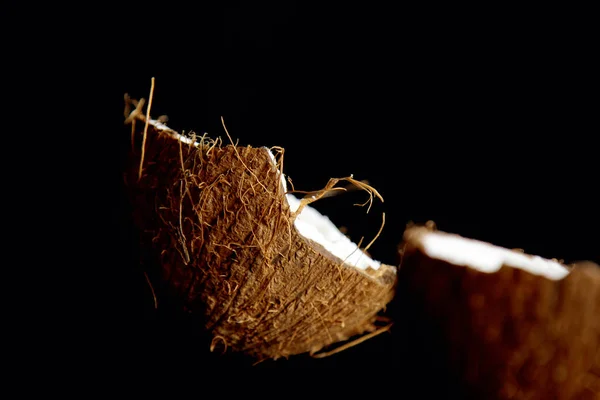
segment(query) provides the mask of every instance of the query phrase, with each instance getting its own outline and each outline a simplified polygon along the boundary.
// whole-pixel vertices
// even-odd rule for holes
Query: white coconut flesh
[[[521,252],[504,248],[480,241],[466,238],[456,235],[440,232],[432,231],[419,236],[418,240],[424,252],[431,258],[445,261],[455,265],[464,266],[487,273],[492,273],[497,271],[504,265],[524,270],[536,275],[540,275],[552,280],[560,280],[569,274],[569,270],[558,262],[537,256],[527,255]]]
[[[321,214],[315,209],[307,205],[302,210],[293,222],[300,235],[306,238],[317,242],[332,254],[346,263],[362,270],[366,270],[369,267],[376,270],[381,266],[381,262],[374,260],[361,250],[358,246],[342,233],[328,217]],[[296,211],[300,204],[300,200],[291,194],[287,194],[286,198],[292,212]]]
[[[381,266],[381,262],[372,259],[338,229],[332,221],[327,217],[321,214],[315,209],[307,205],[302,210],[299,215],[295,218],[294,225],[300,235],[317,243],[324,247],[327,251],[347,264],[362,270],[369,268],[376,270]],[[158,130],[165,132],[175,139],[198,148],[199,143],[178,133],[159,121],[150,119],[149,124],[153,126]],[[286,198],[292,212],[296,211],[300,204],[300,200],[293,195],[287,193]],[[275,155],[266,147],[275,168],[277,165]],[[284,192],[288,192],[285,178],[282,174],[281,180]]]
[[[358,245],[353,242],[339,230],[336,226],[327,216],[323,215],[313,207],[306,205],[296,217],[294,221],[294,225],[300,235],[319,244],[330,253],[341,260],[346,264],[362,270],[369,268],[376,270],[381,266],[381,262],[374,260],[361,250]],[[293,213],[299,208],[301,200],[292,194],[286,194],[286,199]],[[287,192],[287,186],[284,175],[281,179],[284,192]],[[276,165],[275,156],[269,151],[272,161]]]

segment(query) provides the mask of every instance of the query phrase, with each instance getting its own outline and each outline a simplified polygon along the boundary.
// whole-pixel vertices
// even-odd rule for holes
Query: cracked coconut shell
[[[294,225],[295,214],[290,210],[282,183],[282,165],[276,161],[269,149],[226,145],[200,138],[189,139],[178,134],[158,121],[149,120],[146,135],[142,134],[141,121],[133,132],[137,141],[144,143],[143,169],[138,179],[140,152],[132,159],[132,172],[128,178],[133,198],[135,221],[143,233],[145,246],[149,247],[158,262],[161,280],[183,304],[186,310],[201,318],[206,329],[213,337],[212,347],[216,345],[261,359],[274,359],[307,352],[314,353],[330,345],[373,330],[377,315],[393,297],[396,278],[396,267],[384,265],[377,269],[361,270],[346,264],[317,243],[300,235]]]
[[[465,262],[449,261],[437,255],[426,244],[426,237],[434,230],[413,225],[406,230],[401,248],[401,261],[398,290],[418,317],[417,323],[425,329],[430,329],[442,343],[440,356],[447,362],[448,369],[465,388],[468,398],[503,399],[600,399],[600,267],[590,262],[566,267],[562,277],[551,278],[518,268],[506,261],[495,271],[483,272]],[[466,240],[457,235],[435,232],[443,237]],[[532,260],[540,258],[524,255]]]

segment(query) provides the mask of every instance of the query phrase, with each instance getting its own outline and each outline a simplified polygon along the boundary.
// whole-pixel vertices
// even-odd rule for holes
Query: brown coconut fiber
[[[283,149],[275,148],[279,160],[274,160],[268,149],[228,145],[203,137],[194,137],[186,144],[179,134],[141,112],[142,104],[125,98],[137,108],[125,111],[132,126],[132,169],[127,178],[131,191],[136,223],[143,233],[143,242],[155,256],[160,270],[160,279],[193,315],[200,317],[213,339],[207,346],[246,354],[259,359],[274,359],[307,352],[313,354],[333,344],[364,334],[371,336],[386,329],[375,326],[378,314],[393,297],[396,279],[396,267],[383,265],[377,270],[360,270],[345,264],[318,244],[301,236],[294,227],[295,213],[291,212],[286,200],[282,180]]]
[[[411,226],[405,232],[399,276],[399,288],[424,317],[420,321],[429,321],[429,329],[435,330],[444,342],[442,348],[451,370],[468,390],[469,398],[486,399],[600,399],[600,268],[591,262],[572,266],[569,275],[559,280],[553,280],[507,265],[492,273],[481,272],[467,266],[457,265],[430,257],[423,248],[421,237],[433,228]]]

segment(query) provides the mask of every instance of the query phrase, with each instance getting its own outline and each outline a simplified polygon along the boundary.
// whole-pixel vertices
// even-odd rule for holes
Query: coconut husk
[[[329,345],[377,330],[375,323],[377,315],[393,297],[396,278],[395,267],[383,265],[378,269],[359,270],[346,264],[316,243],[301,236],[294,227],[295,214],[288,205],[282,180],[283,149],[273,149],[279,154],[277,162],[268,148],[228,145],[203,137],[183,137],[158,121],[146,119],[138,109],[130,113],[129,122],[139,121],[132,129],[133,152],[130,171],[127,178],[135,211],[134,220],[143,233],[142,241],[158,264],[160,281],[165,283],[170,295],[180,300],[184,308],[200,319],[213,340],[206,346],[243,353],[259,359],[274,359],[307,352],[314,354]]]
[[[465,397],[492,399],[600,399],[600,267],[590,262],[569,266],[571,273],[559,280],[552,280],[506,264],[494,273],[481,272],[467,266],[457,265],[430,257],[425,251],[421,241],[422,236],[433,228],[413,226],[406,229],[401,250],[401,261],[398,292],[417,309],[418,323],[425,329],[431,329],[440,343],[438,357],[443,358],[449,370],[466,390]]]

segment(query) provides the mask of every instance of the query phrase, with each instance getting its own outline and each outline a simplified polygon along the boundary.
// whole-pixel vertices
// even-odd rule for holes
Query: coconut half
[[[269,149],[226,145],[201,137],[184,137],[158,121],[149,120],[144,140],[143,170],[139,179],[140,151],[132,160],[132,172],[129,179],[135,212],[135,221],[144,233],[144,242],[158,260],[162,280],[188,311],[200,316],[213,338],[212,345],[248,354],[259,359],[284,357],[305,352],[314,353],[329,345],[375,329],[377,315],[393,297],[396,278],[396,268],[373,260],[340,232],[333,223],[309,206],[300,205],[300,200],[286,192],[282,166]],[[139,123],[134,134],[138,142],[144,135]]]
[[[401,254],[398,292],[418,310],[419,322],[433,331],[444,341],[445,356],[450,368],[468,388],[469,396],[475,398],[532,399],[598,399],[600,395],[600,267],[590,262],[568,267],[558,262],[419,226],[412,226],[405,231]]]

